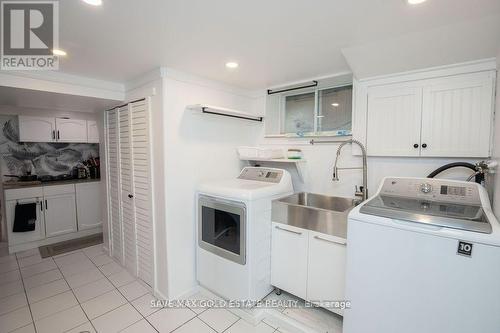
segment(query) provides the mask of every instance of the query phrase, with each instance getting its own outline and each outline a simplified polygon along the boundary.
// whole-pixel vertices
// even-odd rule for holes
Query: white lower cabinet
[[[271,278],[271,285],[311,302],[325,302],[344,301],[346,246],[345,239],[291,226],[273,222],[272,227]],[[327,309],[338,314],[343,315],[342,309],[329,306]]]
[[[272,245],[271,260],[272,264],[271,275],[271,284],[304,299],[306,298],[307,271],[308,251],[308,238],[307,231],[294,227],[277,223],[273,223],[272,236]]]
[[[61,186],[49,186],[44,188],[45,217],[46,231],[46,236],[51,237],[74,232],[77,232],[76,211],[76,206],[75,189],[74,185],[63,185]]]
[[[84,230],[98,227],[102,225],[101,208],[101,199],[100,182],[90,182],[92,183],[75,184],[76,193],[77,213],[78,230]]]
[[[100,200],[101,196],[99,182],[91,182],[80,184],[50,185],[5,190],[5,209],[8,232],[8,243],[10,253],[80,237],[86,236],[100,232],[102,222],[101,215],[101,205]],[[16,204],[36,203],[36,213],[35,230],[26,232],[13,232]]]
[[[344,301],[345,281],[346,243],[343,239],[336,237],[315,232],[309,231],[309,240],[308,273],[306,298],[311,301],[315,302],[328,301]],[[342,315],[343,313],[342,309],[331,308],[330,310]]]
[[[21,244],[40,240],[45,238],[45,230],[43,206],[43,193],[41,188],[35,189],[15,189],[6,191],[5,196],[5,208],[9,246]],[[24,232],[13,232],[13,228],[15,219],[15,210],[17,204],[27,204],[30,203],[36,203],[36,213],[35,230]]]

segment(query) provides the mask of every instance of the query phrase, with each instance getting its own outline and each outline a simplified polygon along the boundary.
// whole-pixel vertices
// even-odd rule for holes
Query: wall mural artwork
[[[54,176],[71,173],[73,168],[80,162],[90,158],[99,156],[99,144],[93,143],[19,143],[18,119],[17,116],[0,116],[0,169],[3,175],[23,175],[30,171],[39,176],[49,175]]]

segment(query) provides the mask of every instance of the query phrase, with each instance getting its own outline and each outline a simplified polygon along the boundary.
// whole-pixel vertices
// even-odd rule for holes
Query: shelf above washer
[[[275,163],[283,163],[292,164],[294,165],[300,180],[303,182],[305,181],[305,166],[306,160],[304,159],[289,159],[285,158],[275,159],[250,158],[240,158],[240,160],[245,160],[252,164]]]

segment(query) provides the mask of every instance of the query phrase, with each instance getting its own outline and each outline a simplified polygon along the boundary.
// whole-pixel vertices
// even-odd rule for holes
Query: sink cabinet
[[[345,240],[335,237],[311,231],[309,231],[308,270],[307,268],[308,275],[307,280],[306,299],[312,301],[340,301],[344,300],[346,249],[346,244]],[[332,311],[342,315],[343,313],[342,309],[332,309]]]
[[[302,298],[306,299],[307,270],[308,256],[308,234],[306,230],[290,226],[274,223],[272,233],[272,251],[271,260],[272,264],[271,277],[271,284]]]
[[[311,302],[330,301],[344,301],[346,247],[346,239],[313,231],[273,222],[272,227],[271,278],[271,285]],[[343,310],[327,306],[327,309],[343,316]]]

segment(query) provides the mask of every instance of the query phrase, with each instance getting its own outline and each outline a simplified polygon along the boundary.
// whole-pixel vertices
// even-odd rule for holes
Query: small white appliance
[[[197,222],[197,279],[200,285],[229,300],[260,300],[274,289],[270,286],[271,214],[271,200],[294,193],[290,174],[284,170],[271,168],[251,167],[245,167],[237,178],[209,182],[201,184],[197,196],[198,207]]]
[[[424,178],[386,178],[373,198],[351,211],[348,221],[347,248],[346,297],[351,303],[351,308],[344,312],[344,333],[468,333],[472,332],[491,333],[500,333],[500,226],[492,211],[486,190],[478,183]]]

